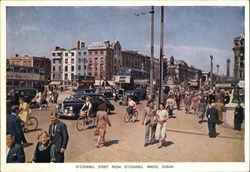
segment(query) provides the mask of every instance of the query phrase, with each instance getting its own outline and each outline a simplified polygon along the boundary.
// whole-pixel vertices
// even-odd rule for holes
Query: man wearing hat
[[[211,138],[215,138],[217,136],[216,131],[216,125],[218,122],[219,118],[218,111],[215,107],[215,105],[213,102],[211,105],[211,109],[210,107],[207,111],[208,124],[209,134],[210,139]]]

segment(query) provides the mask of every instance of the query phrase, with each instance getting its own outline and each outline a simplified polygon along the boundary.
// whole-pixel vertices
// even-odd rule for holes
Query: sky
[[[22,56],[26,55],[33,56],[43,56],[51,58],[51,52],[57,46],[68,49],[76,47],[77,40],[83,40],[87,46],[94,42],[102,42],[105,40],[110,40],[110,42],[119,41],[123,50],[137,50],[141,53],[150,56],[150,31],[151,17],[149,13],[152,7],[146,6],[129,6],[125,7],[117,6],[99,6],[77,7],[7,7],[7,26],[7,58],[17,55]],[[220,75],[226,74],[226,60],[228,57],[231,61],[231,76],[233,71],[234,56],[232,51],[234,38],[240,36],[244,32],[244,7],[217,7],[209,6],[205,7],[193,6],[186,7],[176,6],[164,7],[164,47],[163,54],[168,57],[172,56],[176,59],[185,61],[189,64],[204,71],[209,71],[210,67],[210,55],[214,56],[214,70],[217,64],[220,65],[219,70]],[[154,44],[155,46],[154,53],[155,57],[159,57],[160,47],[160,7],[156,5],[155,10],[154,34],[155,38]]]

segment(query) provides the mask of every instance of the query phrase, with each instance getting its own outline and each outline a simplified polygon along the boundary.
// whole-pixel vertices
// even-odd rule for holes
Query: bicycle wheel
[[[127,123],[129,122],[131,118],[130,119],[130,115],[126,112],[124,116],[124,122]]]
[[[84,130],[88,128],[88,125],[86,120],[85,117],[79,117],[77,121],[76,126],[77,130],[80,131]]]
[[[135,121],[139,120],[138,119],[138,111],[135,111],[134,114]]]
[[[29,117],[27,124],[27,128],[29,131],[36,130],[38,126],[38,122],[37,118],[33,117]]]

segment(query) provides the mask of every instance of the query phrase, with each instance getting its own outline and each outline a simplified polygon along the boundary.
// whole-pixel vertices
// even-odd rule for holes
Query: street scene
[[[7,38],[6,77],[6,163],[69,163],[122,162],[246,162],[245,147],[246,143],[245,110],[249,100],[245,96],[246,89],[245,70],[245,22],[244,7],[236,6],[229,7],[195,6],[186,7],[176,6],[115,6],[41,7],[6,7]]]

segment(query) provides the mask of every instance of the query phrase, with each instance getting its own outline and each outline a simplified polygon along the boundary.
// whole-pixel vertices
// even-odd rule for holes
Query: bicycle
[[[95,116],[91,116],[90,118],[92,119],[90,121],[87,116],[80,116],[77,120],[76,127],[78,131],[80,131],[88,129],[90,127],[94,127],[95,125],[96,120]]]
[[[132,118],[132,114],[129,114],[127,111],[124,115],[124,122],[126,123],[130,122]],[[134,112],[134,121],[137,121],[138,117],[138,112],[136,109]]]
[[[38,119],[32,116],[30,117],[28,117],[28,122],[27,120],[26,128],[23,127],[25,126],[23,120],[21,123],[23,131],[23,132],[34,131],[38,128]]]

